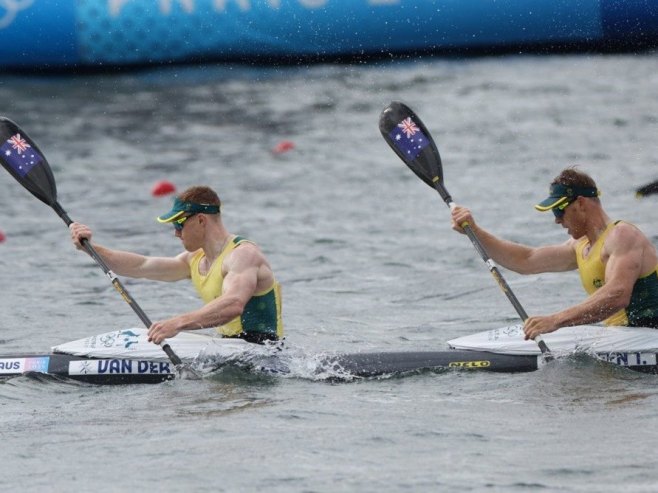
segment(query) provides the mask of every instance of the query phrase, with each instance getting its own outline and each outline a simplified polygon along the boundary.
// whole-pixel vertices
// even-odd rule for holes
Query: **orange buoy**
[[[273,153],[277,154],[281,154],[289,151],[293,149],[294,149],[295,146],[293,142],[288,140],[284,140],[284,141],[279,142],[272,150]]]
[[[157,197],[160,196],[164,196],[175,192],[176,188],[175,188],[174,184],[169,181],[165,180],[161,180],[156,182],[152,188],[151,193],[152,195]]]

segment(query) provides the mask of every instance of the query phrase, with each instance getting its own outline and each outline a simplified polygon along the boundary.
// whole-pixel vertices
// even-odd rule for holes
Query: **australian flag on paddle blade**
[[[421,130],[413,121],[411,117],[407,117],[398,124],[389,134],[394,144],[407,160],[413,160],[420,154],[423,149],[429,145],[429,139],[425,136]]]
[[[18,132],[11,137],[0,146],[1,158],[5,162],[21,176],[25,176],[30,170],[42,162],[43,159]]]

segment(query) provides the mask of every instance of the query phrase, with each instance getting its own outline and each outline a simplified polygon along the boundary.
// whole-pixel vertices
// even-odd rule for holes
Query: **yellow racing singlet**
[[[638,279],[634,285],[630,303],[626,308],[621,310],[604,320],[604,325],[631,326],[655,326],[658,322],[658,265],[656,269],[646,276]],[[601,252],[606,238],[612,230],[620,221],[616,221],[609,224],[585,257],[585,251],[589,244],[589,240],[585,237],[579,240],[576,246],[577,263],[582,284],[586,292],[591,295],[605,284],[605,266],[601,258]]]
[[[264,291],[256,294],[246,304],[242,315],[217,328],[218,332],[226,337],[241,337],[251,341],[274,340],[282,339],[283,335],[281,287],[275,279],[272,286]],[[206,304],[219,297],[223,291],[223,279],[222,266],[225,258],[237,247],[241,244],[250,241],[238,236],[234,236],[213,263],[205,275],[200,274],[199,269],[200,262],[205,256],[203,250],[199,250],[193,255],[190,265],[191,280],[200,297]]]

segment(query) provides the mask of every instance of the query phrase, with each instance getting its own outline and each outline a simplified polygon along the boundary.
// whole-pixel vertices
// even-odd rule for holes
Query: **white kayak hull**
[[[147,329],[141,328],[130,328],[101,334],[69,342],[52,347],[52,352],[92,358],[110,359],[115,358],[162,361],[168,361],[168,357],[161,347],[148,341]],[[249,343],[241,339],[223,338],[195,332],[183,332],[166,341],[179,358],[185,362],[190,362],[204,356],[234,358],[246,353],[265,349],[268,346],[262,346]]]
[[[625,353],[653,353],[658,352],[658,329],[635,327],[606,327],[591,325],[584,325],[563,328],[551,333],[543,334],[542,337],[549,349],[555,356],[559,356],[579,352],[594,354]],[[489,330],[451,340],[447,342],[450,348],[461,350],[488,351],[501,354],[514,355],[540,355],[539,346],[533,340],[524,340],[522,324]]]

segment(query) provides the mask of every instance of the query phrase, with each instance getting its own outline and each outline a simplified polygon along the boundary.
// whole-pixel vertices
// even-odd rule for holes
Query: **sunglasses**
[[[555,218],[560,219],[564,216],[566,208],[574,202],[575,200],[573,201],[567,201],[560,205],[551,209],[555,217]]]
[[[172,222],[173,225],[176,231],[180,232],[183,230],[185,222],[196,214],[192,214],[190,215],[181,217],[181,218]]]

